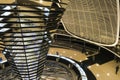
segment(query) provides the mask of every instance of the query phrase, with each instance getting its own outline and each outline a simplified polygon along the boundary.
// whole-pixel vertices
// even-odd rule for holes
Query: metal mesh
[[[68,5],[65,13],[63,17],[63,21],[64,25],[65,26],[67,31],[71,34],[75,36],[88,41],[94,43],[101,45],[111,46],[117,43],[119,34],[119,20],[118,22],[119,16],[119,9],[118,11],[119,5],[119,0],[68,0],[70,1]]]
[[[56,25],[60,20],[64,10],[64,8],[53,6],[57,4],[56,3],[60,4],[64,4],[65,3],[60,3],[57,1],[51,0],[53,1],[45,0],[41,2],[38,0],[16,0],[15,2],[11,4],[1,3],[0,6],[2,6],[0,10],[2,12],[0,16],[1,21],[0,22],[0,27],[1,41],[3,41],[5,46],[10,54],[10,56],[8,60],[11,62],[13,70],[19,77],[20,79],[25,80],[39,80],[40,78],[41,73],[42,73],[47,54],[50,41],[49,38],[49,28],[52,27],[56,26]]]

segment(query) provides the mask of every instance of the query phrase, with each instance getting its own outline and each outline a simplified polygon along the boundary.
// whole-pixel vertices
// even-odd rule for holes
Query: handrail
[[[68,58],[58,55],[47,54],[49,55],[47,56],[50,56],[60,58],[66,60],[76,67],[81,75],[81,79],[84,80],[88,80],[87,76],[83,69],[78,65],[80,64],[78,64],[74,61]]]
[[[93,44],[89,43],[92,45],[95,45],[107,50],[120,58],[120,55],[119,55],[115,52],[104,46]],[[76,38],[75,37],[68,34],[56,33],[54,33],[51,35],[53,40],[54,36],[54,35],[58,35],[65,36],[72,38]],[[86,42],[86,41],[85,40],[85,42]]]

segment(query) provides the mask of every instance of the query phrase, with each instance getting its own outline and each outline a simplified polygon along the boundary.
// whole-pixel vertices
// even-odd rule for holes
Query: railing
[[[76,72],[79,76],[77,80],[88,80],[87,77],[86,73],[84,71],[80,66],[79,64],[78,64],[74,61],[68,58],[58,55],[56,55],[48,54],[48,58],[50,55],[50,57],[54,57],[55,59],[56,60],[59,62],[66,64],[69,64],[67,65],[69,69],[70,68],[76,67],[75,68],[74,72],[75,70]],[[60,60],[61,58],[63,60]],[[60,59],[58,60],[56,59]],[[63,61],[64,60],[66,61]],[[61,61],[62,61],[63,62],[61,62]],[[68,63],[65,63],[66,62]]]
[[[62,45],[62,42],[64,47],[67,46],[67,44],[64,46],[64,43],[69,43],[68,47],[74,48],[74,49],[82,51],[80,50],[82,50],[84,46],[86,47],[86,51],[89,51],[87,52],[92,51],[90,52],[94,53],[101,51],[99,50],[102,49],[102,48],[107,50],[115,55],[120,58],[120,55],[118,54],[116,46],[112,47],[107,47],[93,44],[90,43],[76,38],[68,34],[62,33],[58,33],[54,32],[52,35],[53,42],[53,46],[55,42],[55,46],[57,43],[59,46]]]

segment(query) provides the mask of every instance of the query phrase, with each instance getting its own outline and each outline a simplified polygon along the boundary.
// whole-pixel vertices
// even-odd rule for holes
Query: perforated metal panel
[[[119,31],[119,0],[68,0],[71,2],[69,2],[65,13],[63,17],[63,23],[67,31],[68,32],[74,36],[78,38],[83,39],[90,42],[100,45],[108,46],[112,46],[116,45],[118,41]]]

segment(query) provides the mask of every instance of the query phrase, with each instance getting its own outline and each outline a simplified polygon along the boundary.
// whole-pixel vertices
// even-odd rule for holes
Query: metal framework
[[[49,33],[49,29],[52,27],[56,27],[57,24],[60,20],[62,15],[65,10],[64,8],[60,7],[59,7],[55,4],[63,5],[67,5],[64,3],[60,2],[56,0],[16,0],[14,3],[10,4],[4,3],[0,3],[0,38],[2,39],[0,39],[4,44],[5,48],[7,49],[10,54],[9,61],[11,64],[14,72],[18,75],[20,79],[25,80],[39,80],[40,78],[40,76],[43,70],[44,65],[49,47],[50,40]]]

